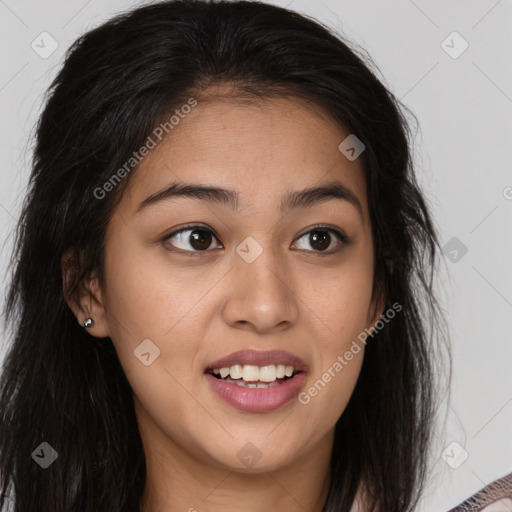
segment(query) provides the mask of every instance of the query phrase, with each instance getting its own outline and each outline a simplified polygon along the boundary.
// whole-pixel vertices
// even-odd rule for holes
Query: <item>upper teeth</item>
[[[294,366],[278,365],[273,364],[260,367],[252,365],[241,365],[237,364],[230,367],[225,367],[218,369],[214,369],[213,373],[222,377],[220,378],[225,378],[229,375],[233,379],[242,379],[249,382],[257,381],[266,382],[274,382],[277,378],[292,377],[294,370]]]

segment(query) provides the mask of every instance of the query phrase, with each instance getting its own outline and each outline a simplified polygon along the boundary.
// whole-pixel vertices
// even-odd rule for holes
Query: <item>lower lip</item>
[[[306,373],[300,373],[291,378],[285,380],[279,385],[267,388],[245,388],[225,381],[217,378],[210,374],[206,373],[205,377],[210,384],[217,395],[226,402],[237,409],[248,412],[268,412],[282,407],[295,397],[299,393],[305,382],[306,378]]]

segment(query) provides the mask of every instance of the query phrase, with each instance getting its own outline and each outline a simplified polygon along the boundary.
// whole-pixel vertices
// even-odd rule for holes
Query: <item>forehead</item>
[[[197,97],[197,107],[181,112],[178,123],[169,132],[142,160],[130,179],[123,196],[123,208],[135,213],[140,202],[172,182],[205,184],[234,189],[238,192],[240,209],[274,207],[286,192],[339,181],[357,196],[362,206],[363,216],[367,216],[366,188],[361,159],[349,160],[337,147],[350,133],[319,107],[295,97],[280,97],[260,99],[240,99],[217,93]],[[175,113],[179,108],[169,114],[169,118]]]

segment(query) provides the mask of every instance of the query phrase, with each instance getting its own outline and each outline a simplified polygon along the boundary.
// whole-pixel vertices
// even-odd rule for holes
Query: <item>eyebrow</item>
[[[239,195],[236,191],[214,186],[195,184],[172,183],[163,189],[147,197],[137,206],[136,214],[149,206],[174,197],[187,197],[228,206],[237,212],[240,212]],[[363,209],[357,195],[344,185],[336,181],[332,181],[319,186],[290,192],[280,201],[279,208],[281,214],[285,214],[294,209],[311,206],[332,199],[337,199],[345,201],[353,205],[363,218]]]

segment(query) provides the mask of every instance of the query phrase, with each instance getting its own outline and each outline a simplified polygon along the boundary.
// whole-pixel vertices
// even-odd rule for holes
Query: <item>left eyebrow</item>
[[[137,206],[136,214],[149,206],[174,197],[187,197],[206,201],[228,206],[239,213],[239,194],[235,191],[220,187],[192,184],[172,183],[163,189],[147,197]],[[363,212],[362,205],[356,194],[340,182],[334,181],[318,186],[290,192],[280,201],[279,208],[281,214],[286,214],[294,209],[310,206],[333,199],[343,200],[354,206],[363,218]]]

